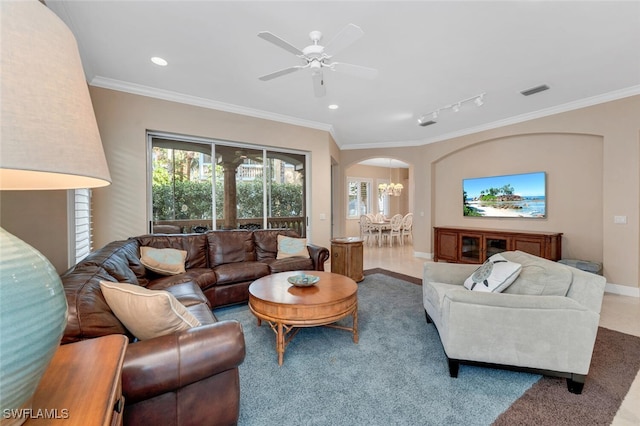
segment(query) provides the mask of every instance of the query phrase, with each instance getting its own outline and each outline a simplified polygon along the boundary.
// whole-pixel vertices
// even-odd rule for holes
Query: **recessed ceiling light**
[[[167,66],[168,64],[168,62],[164,59],[160,57],[152,57],[151,60],[154,64],[161,66]]]
[[[328,106],[328,108],[334,110],[339,108],[339,105],[335,104],[332,104]]]

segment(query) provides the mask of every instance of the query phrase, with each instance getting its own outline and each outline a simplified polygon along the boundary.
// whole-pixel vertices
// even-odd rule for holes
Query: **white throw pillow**
[[[146,246],[142,246],[140,249],[141,256],[140,261],[146,268],[159,274],[166,275],[176,275],[181,273],[185,273],[185,261],[187,252],[183,250],[179,250],[171,248],[155,248]]]
[[[292,257],[302,257],[309,258],[309,253],[307,247],[307,242],[306,238],[296,238],[279,235],[277,237],[277,247],[278,249],[276,259],[282,259]]]
[[[115,315],[132,334],[140,340],[144,340],[192,328],[201,325],[198,319],[193,316],[171,293],[163,290],[150,290],[140,286],[131,284],[101,281],[100,286],[107,303]]]
[[[495,254],[485,261],[470,277],[465,280],[464,285],[468,290],[487,292],[501,292],[514,282],[520,273],[522,267],[520,264],[506,260],[501,254]]]

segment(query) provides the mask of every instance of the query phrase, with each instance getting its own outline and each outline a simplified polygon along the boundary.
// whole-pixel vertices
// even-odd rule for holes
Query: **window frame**
[[[372,197],[373,179],[361,177],[347,177],[346,182],[346,217],[348,220],[359,219],[361,215],[371,213],[372,211]],[[362,198],[362,191],[360,189],[356,194],[356,204],[359,206],[364,205],[365,212],[361,212],[357,210],[355,214],[350,214],[350,192],[349,190],[352,183],[357,183],[359,190],[363,184],[365,184],[367,189],[367,198],[363,203]]]
[[[154,138],[171,140],[183,144],[209,144],[212,148],[212,158],[216,158],[216,147],[221,146],[242,149],[261,150],[264,158],[270,158],[272,153],[281,154],[291,154],[303,156],[305,167],[303,192],[304,196],[303,215],[304,227],[300,230],[309,238],[311,233],[309,217],[309,213],[311,206],[310,190],[311,186],[311,152],[284,148],[231,141],[218,139],[198,137],[159,131],[147,130],[147,170],[146,174],[147,184],[147,222],[151,233],[153,229],[154,218],[153,211],[153,142]],[[263,180],[263,204],[264,208],[263,227],[268,228],[267,169]],[[214,200],[212,208],[212,216],[211,229],[216,229],[217,212]],[[215,187],[216,171],[214,163],[212,174],[212,199],[215,200]]]

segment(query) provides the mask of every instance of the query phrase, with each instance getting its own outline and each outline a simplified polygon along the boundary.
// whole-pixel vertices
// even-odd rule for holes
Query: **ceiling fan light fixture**
[[[325,95],[324,81],[322,77],[322,68],[328,68],[334,71],[338,71],[364,78],[374,78],[377,74],[377,70],[367,67],[343,63],[329,63],[331,57],[360,38],[364,33],[359,27],[353,24],[349,24],[324,46],[318,43],[322,38],[321,31],[313,31],[309,33],[312,44],[302,49],[299,49],[281,38],[267,31],[258,32],[259,37],[289,52],[306,61],[306,66],[293,66],[259,77],[263,82],[306,68],[311,68],[315,97],[321,97]],[[332,53],[326,53],[325,49]]]

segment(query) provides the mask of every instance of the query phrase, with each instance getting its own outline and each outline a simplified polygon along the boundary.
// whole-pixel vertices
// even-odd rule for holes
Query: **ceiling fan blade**
[[[281,48],[286,50],[296,55],[304,55],[302,51],[279,37],[267,31],[263,31],[258,33],[258,37],[270,42]]]
[[[326,92],[326,88],[324,82],[323,73],[320,71],[315,71],[312,75],[314,89],[314,93],[316,97],[321,97],[325,96]]]
[[[265,75],[264,75],[258,78],[263,81],[267,81],[284,75],[292,73],[300,69],[305,68],[304,66],[293,66]]]
[[[358,77],[369,79],[374,79],[378,73],[377,69],[356,65],[344,63],[335,62],[327,65],[331,70],[352,75]]]
[[[358,39],[364,34],[363,30],[359,27],[353,24],[349,24],[339,32],[334,38],[329,41],[325,47],[325,52],[332,56],[350,45]]]

